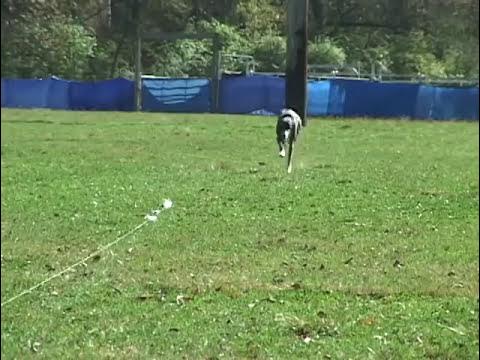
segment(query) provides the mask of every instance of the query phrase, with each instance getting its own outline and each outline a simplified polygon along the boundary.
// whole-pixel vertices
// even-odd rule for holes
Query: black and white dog
[[[288,159],[288,165],[287,170],[289,174],[292,169],[292,158],[294,150],[294,146],[300,132],[302,128],[302,119],[294,110],[290,109],[283,109],[280,114],[277,121],[276,131],[277,137],[277,141],[279,148],[279,155],[284,158],[286,154],[286,149],[287,141],[289,146]]]

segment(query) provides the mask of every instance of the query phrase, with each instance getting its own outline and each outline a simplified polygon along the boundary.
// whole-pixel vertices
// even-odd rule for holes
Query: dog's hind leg
[[[292,172],[293,160],[293,156],[295,147],[295,143],[297,139],[298,135],[299,129],[295,124],[289,133],[288,142],[289,146],[287,168],[287,173],[291,173]]]
[[[285,145],[279,140],[277,140],[278,145],[279,149],[279,156],[281,157],[285,157]]]
[[[294,150],[295,141],[291,140],[289,144],[288,161],[287,169],[287,173],[291,173],[292,171],[293,156]]]

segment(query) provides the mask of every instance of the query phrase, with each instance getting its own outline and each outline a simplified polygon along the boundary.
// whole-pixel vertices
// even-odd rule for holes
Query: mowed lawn
[[[475,123],[349,119],[312,119],[302,135],[297,148],[293,173],[287,177],[285,162],[277,156],[274,118],[246,116],[1,110],[1,303],[58,272],[143,223],[145,214],[160,207],[164,198],[173,199],[174,207],[104,252],[25,296],[1,306],[1,354],[3,359],[269,359],[478,359],[479,185],[479,124]]]

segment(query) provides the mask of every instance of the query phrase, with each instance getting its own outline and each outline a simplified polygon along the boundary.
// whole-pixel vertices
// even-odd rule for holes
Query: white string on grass
[[[173,206],[173,202],[169,199],[165,199],[163,203],[162,208],[158,210],[154,210],[149,214],[145,216],[145,221],[118,238],[111,242],[101,247],[96,251],[84,258],[69,266],[63,270],[53,275],[42,281],[7,300],[1,303],[1,307],[16,300],[21,297],[30,293],[43,285],[60,276],[91,259],[136,232],[146,225],[149,222],[154,222],[158,220],[158,217],[163,210],[169,209]]]

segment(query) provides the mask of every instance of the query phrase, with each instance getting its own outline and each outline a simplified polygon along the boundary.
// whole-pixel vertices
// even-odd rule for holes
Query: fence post
[[[294,109],[301,117],[305,127],[307,124],[306,114],[307,102],[307,45],[308,0],[288,0],[287,17],[288,21],[287,56],[286,81],[286,107]]]
[[[142,83],[141,72],[142,74],[141,63],[142,42],[141,39],[141,18],[140,14],[141,0],[135,0],[134,5],[134,9],[136,36],[136,41],[135,64],[135,111],[142,111]]]
[[[213,57],[213,69],[211,85],[211,112],[215,113],[219,112],[220,87],[221,73],[221,43],[218,35],[214,35],[213,40],[213,50],[214,48]]]

